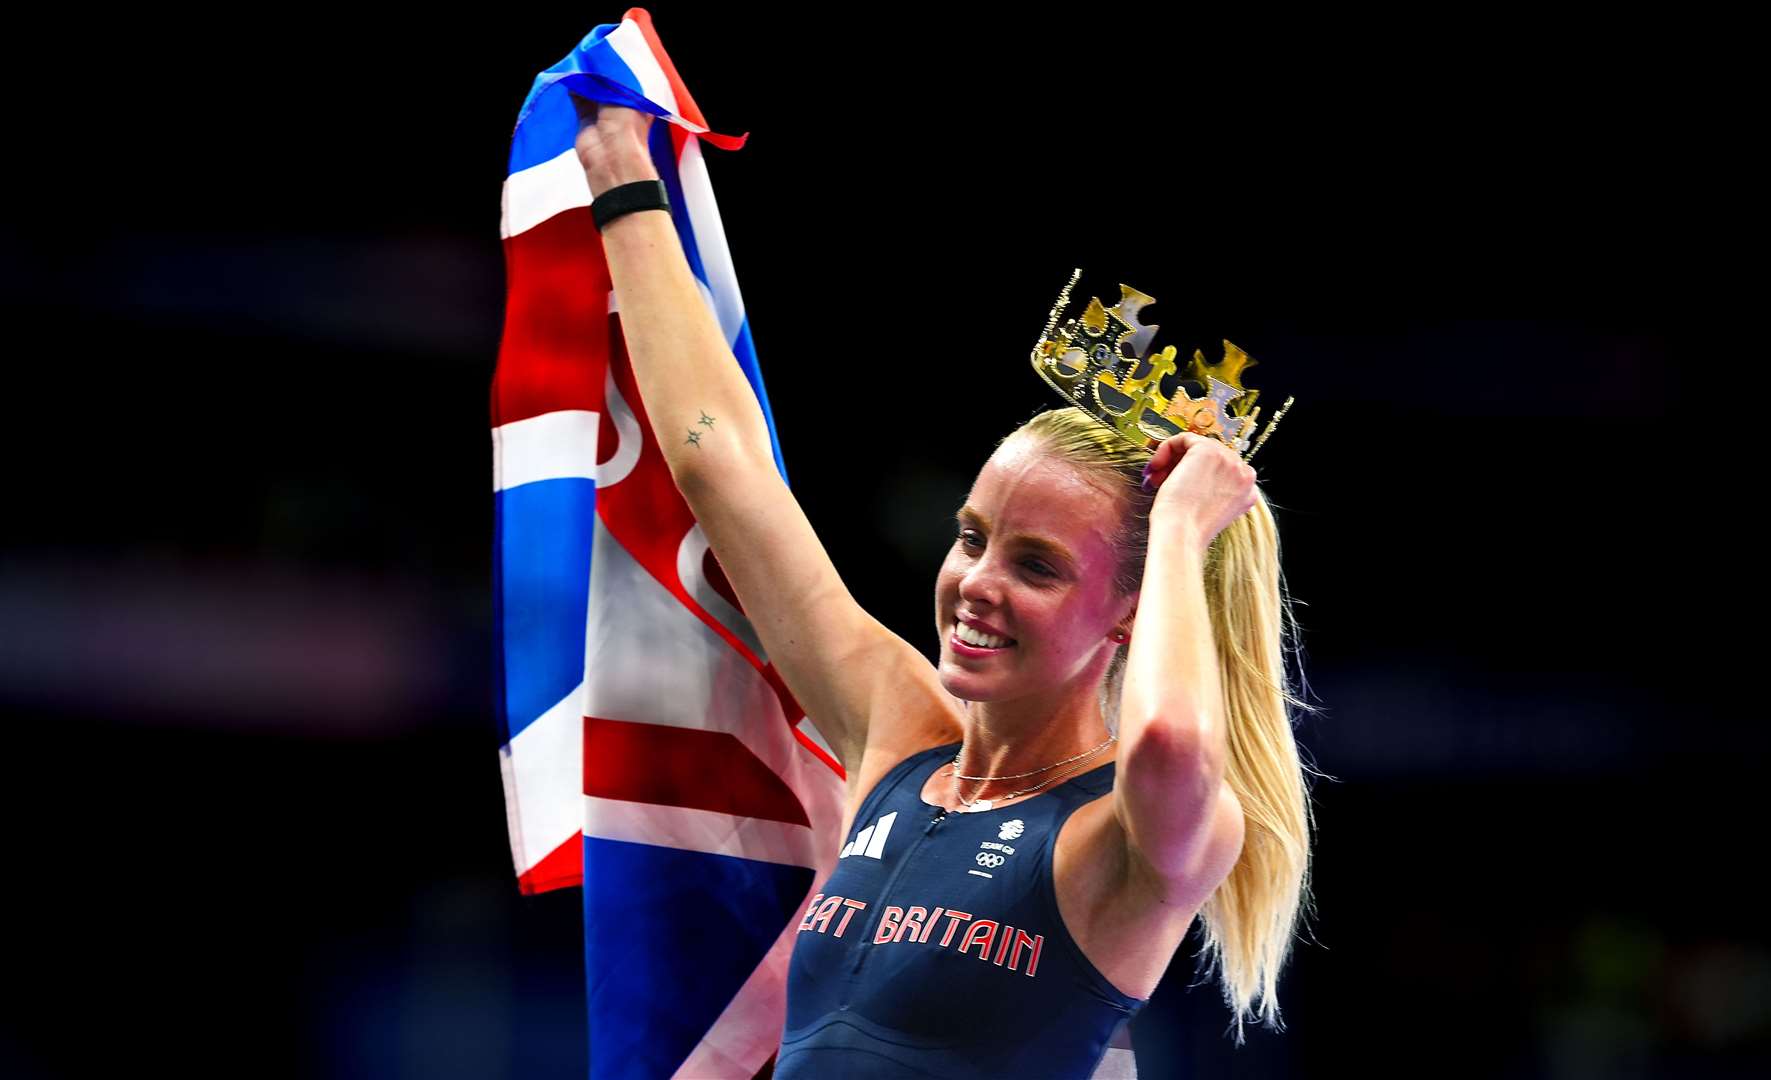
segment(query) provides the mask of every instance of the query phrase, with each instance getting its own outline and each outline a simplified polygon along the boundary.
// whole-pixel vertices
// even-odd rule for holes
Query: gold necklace
[[[1081,763],[1068,772],[1050,778],[1033,787],[991,800],[971,800],[966,798],[957,783],[962,776],[958,771],[959,756],[957,754],[953,764],[953,774],[955,778],[955,792],[962,805],[961,812],[983,812],[991,810],[996,804],[1034,792],[1058,780],[1082,770]],[[1110,734],[1107,741],[1092,749],[1058,764],[1063,764],[1090,756],[1116,741],[1116,736]],[[1013,776],[1027,776],[1056,766],[1048,766],[1030,773],[1018,774]],[[994,779],[1015,778],[1010,776],[985,778],[962,777],[966,779]]]
[[[964,744],[954,760],[955,777],[959,779],[988,781],[1021,778],[1033,775],[1070,762],[1094,753],[1115,741],[1117,737],[1110,733],[1107,740],[1092,749],[1072,757],[1042,768],[1019,774],[1007,774],[1000,776],[973,776],[957,773],[957,767],[960,759],[963,755]]]

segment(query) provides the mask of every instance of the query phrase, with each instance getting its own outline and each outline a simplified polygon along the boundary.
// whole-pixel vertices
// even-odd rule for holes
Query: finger
[[[1165,453],[1165,463],[1174,464],[1185,454],[1192,441],[1200,437],[1193,433],[1183,431],[1164,441],[1160,449]]]
[[[1185,431],[1176,436],[1176,457],[1183,455],[1203,442],[1215,441],[1195,432]]]
[[[1182,432],[1159,443],[1147,466],[1147,474],[1156,482],[1174,468],[1185,449],[1185,439],[1188,433]]]

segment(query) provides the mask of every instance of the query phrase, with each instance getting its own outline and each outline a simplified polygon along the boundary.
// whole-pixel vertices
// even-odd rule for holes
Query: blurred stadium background
[[[1689,331],[1731,302],[1704,289],[1688,246],[1719,208],[1687,170],[1709,121],[1666,100],[1630,48],[1566,71],[1557,43],[1491,29],[1488,54],[1386,53],[1353,25],[1297,26],[1278,44],[1259,27],[1103,25],[1095,14],[1006,19],[895,7],[857,16],[660,3],[648,9],[715,131],[752,134],[742,152],[707,151],[794,488],[858,600],[933,656],[932,589],[952,513],[996,439],[1049,400],[1023,358],[1072,267],[1105,299],[1120,280],[1156,296],[1157,342],[1216,356],[1227,337],[1261,362],[1246,378],[1271,405],[1298,400],[1257,462],[1278,513],[1314,715],[1297,732],[1317,768],[1316,911],[1280,986],[1287,1030],[1231,1047],[1224,1005],[1185,947],[1133,1031],[1145,1080],[1325,1074],[1578,1078],[1762,1076],[1771,1054],[1771,950],[1751,869],[1768,747],[1760,710],[1729,704],[1744,666],[1709,639],[1740,634],[1698,609],[1739,589],[1711,520],[1734,516],[1694,493],[1714,417],[1691,410]],[[499,200],[509,130],[534,74],[623,7],[558,6],[513,16],[369,25],[346,11],[182,24],[173,13],[32,23],[9,70],[12,208],[0,257],[7,316],[11,520],[0,553],[0,714],[18,738],[5,788],[13,864],[0,1073],[21,1080],[164,1066],[184,1075],[416,1078],[582,1077],[584,994],[577,891],[519,897],[505,836],[491,680],[489,386],[503,316]],[[904,373],[949,368],[945,398],[906,402]]]

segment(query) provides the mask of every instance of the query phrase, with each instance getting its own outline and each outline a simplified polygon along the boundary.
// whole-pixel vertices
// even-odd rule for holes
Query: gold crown
[[[1261,446],[1295,399],[1289,397],[1249,450],[1260,410],[1254,404],[1260,391],[1241,386],[1242,370],[1258,363],[1226,339],[1224,360],[1210,365],[1198,349],[1181,381],[1193,382],[1204,395],[1195,399],[1178,381],[1171,397],[1162,394],[1161,379],[1176,372],[1176,349],[1171,344],[1149,358],[1144,353],[1159,326],[1140,324],[1137,312],[1155,299],[1121,282],[1122,298],[1110,309],[1093,297],[1080,318],[1071,318],[1054,334],[1054,327],[1082,270],[1078,268],[1064,287],[1030,356],[1035,371],[1067,401],[1080,407],[1133,445],[1152,450],[1164,440],[1185,430],[1215,438],[1239,452],[1246,463]]]

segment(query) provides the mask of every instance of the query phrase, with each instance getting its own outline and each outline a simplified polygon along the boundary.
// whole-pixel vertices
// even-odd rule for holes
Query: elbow
[[[675,484],[693,512],[700,516],[698,508],[702,501],[718,498],[734,490],[743,490],[741,485],[747,483],[757,470],[765,469],[778,478],[772,453],[757,453],[738,450],[720,454],[688,454],[666,455],[666,463]]]
[[[678,490],[693,509],[698,499],[705,496],[709,491],[717,486],[717,482],[710,479],[707,475],[708,470],[690,460],[678,457],[674,458],[667,454],[665,460],[672,479]]]
[[[1158,719],[1143,724],[1135,738],[1135,744],[1122,747],[1120,757],[1126,761],[1125,769],[1160,775],[1163,786],[1186,783],[1199,785],[1214,792],[1224,778],[1226,749],[1222,738],[1203,723],[1180,723]]]

